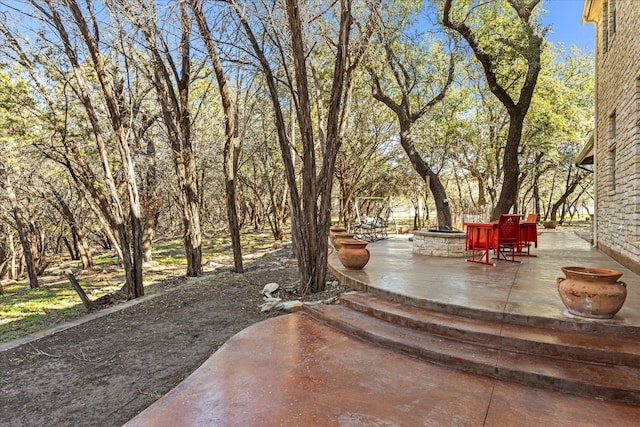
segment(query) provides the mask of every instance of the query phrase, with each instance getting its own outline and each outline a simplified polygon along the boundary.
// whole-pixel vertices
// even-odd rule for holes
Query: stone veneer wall
[[[443,257],[467,257],[468,253],[466,249],[466,233],[451,233],[433,232],[425,230],[414,230],[413,241],[413,247],[412,251],[414,254],[423,255]]]
[[[599,248],[633,270],[640,271],[640,3],[636,0],[602,0],[603,6],[601,10],[611,10],[615,2],[616,18],[616,30],[611,34],[612,16],[610,12],[608,21],[609,35],[608,50],[604,45],[604,29],[603,16],[597,25],[596,58],[596,124],[597,128],[595,146],[596,170],[596,208],[597,224],[595,237]],[[609,7],[603,7],[607,1]]]

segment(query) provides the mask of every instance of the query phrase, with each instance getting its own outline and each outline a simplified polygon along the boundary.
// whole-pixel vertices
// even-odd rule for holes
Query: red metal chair
[[[491,223],[463,223],[467,227],[466,234],[466,250],[471,252],[471,258],[466,260],[469,262],[484,264],[493,266],[496,265],[489,260],[490,251],[496,249],[494,233],[495,224]]]
[[[531,254],[530,249],[532,245],[537,248],[538,241],[537,236],[537,232],[538,214],[529,214],[526,219],[526,220],[520,223],[520,245],[519,250],[517,255],[524,256],[534,257],[537,255]]]
[[[520,250],[520,228],[519,223],[520,219],[520,215],[514,214],[504,214],[499,217],[497,232],[497,240],[496,242],[497,258],[495,259],[521,263],[521,261],[515,258],[516,252]],[[509,252],[511,255],[510,259],[506,258]]]

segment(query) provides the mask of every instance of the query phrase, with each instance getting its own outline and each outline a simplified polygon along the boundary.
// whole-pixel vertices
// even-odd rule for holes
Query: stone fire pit
[[[466,233],[463,231],[437,230],[413,230],[413,254],[443,257],[455,257],[462,258],[468,256],[465,243]]]

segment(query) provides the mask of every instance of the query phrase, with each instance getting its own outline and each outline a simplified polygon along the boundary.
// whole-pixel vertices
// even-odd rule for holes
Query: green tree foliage
[[[503,166],[504,177],[498,201],[492,214],[492,219],[496,219],[500,214],[508,212],[514,205],[517,195],[520,171],[518,157],[524,122],[529,109],[540,71],[544,30],[537,19],[539,0],[534,0],[528,3],[517,0],[493,1],[478,4],[468,1],[445,0],[443,10],[443,24],[459,33],[466,41],[482,67],[488,88],[504,107],[509,115],[509,127],[504,147]]]
[[[233,178],[236,192],[237,229],[270,229],[275,241],[293,236],[298,242],[302,290],[322,290],[326,265],[326,233],[333,217],[348,225],[354,219],[353,202],[356,197],[404,197],[418,206],[428,199],[427,212],[440,210],[401,145],[409,136],[412,148],[443,188],[439,199],[449,201],[452,225],[459,226],[464,213],[488,214],[509,209],[562,217],[589,198],[589,178],[571,163],[588,136],[593,112],[592,58],[572,48],[566,50],[541,40],[545,33],[538,20],[539,2],[442,0],[432,3],[403,1],[382,7],[376,2],[299,3],[292,0],[267,4],[255,1],[189,2],[192,7],[202,6],[227,79],[228,105],[223,109],[213,61],[185,2],[104,1],[76,2],[33,1],[24,3],[30,18],[0,21],[0,65],[0,142],[3,153],[0,159],[15,195],[13,205],[5,184],[0,194],[0,277],[23,253],[14,212],[19,207],[37,271],[42,265],[42,248],[76,257],[85,252],[84,267],[91,265],[91,249],[109,250],[124,260],[122,239],[132,239],[131,172],[139,191],[146,261],[155,237],[185,237],[184,209],[185,179],[180,180],[181,149],[192,154],[195,197],[204,236],[229,232],[226,187]],[[452,23],[464,23],[476,42],[461,42],[454,73],[449,74],[452,49],[441,21],[448,3]],[[76,5],[90,25],[82,29],[71,5]],[[114,222],[115,202],[121,203],[122,217]],[[96,129],[100,129],[105,151],[96,144]],[[229,156],[225,170],[225,141],[236,157]],[[54,32],[53,8],[61,21]],[[93,57],[86,40],[98,44]],[[407,116],[403,126],[395,109]],[[105,87],[113,92],[112,100],[105,98]],[[75,65],[67,56],[76,52]],[[66,28],[69,46],[63,42]]]

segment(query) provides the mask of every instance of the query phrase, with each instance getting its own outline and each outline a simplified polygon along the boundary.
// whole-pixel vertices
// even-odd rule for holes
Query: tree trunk
[[[58,6],[51,0],[45,0],[49,10],[44,12],[50,17],[62,41],[77,84],[77,92],[90,121],[105,177],[105,183],[109,193],[109,213],[118,235],[121,248],[126,279],[125,286],[129,300],[143,295],[142,270],[142,261],[131,257],[142,256],[142,247],[140,213],[140,204],[132,159],[121,115],[121,106],[114,92],[113,75],[107,70],[104,57],[98,45],[97,35],[92,32],[76,0],[70,0],[64,3],[71,15],[70,21],[64,21],[58,10]],[[127,216],[113,176],[110,157],[101,123],[77,53],[74,49],[75,44],[71,42],[67,29],[72,21],[76,25],[86,46],[101,89],[102,99],[107,107],[108,115],[120,157],[123,179],[126,186],[132,239],[128,236],[125,221]],[[91,19],[95,20],[93,10],[89,8]],[[41,5],[32,2],[35,8],[43,9]],[[140,245],[134,248],[130,245]]]
[[[425,181],[434,198],[437,213],[438,225],[440,229],[451,229],[452,223],[451,213],[446,191],[440,180],[438,175],[433,172],[426,164],[418,152],[413,142],[413,137],[410,129],[412,125],[406,122],[401,125],[400,142],[402,146],[407,154],[414,169]]]
[[[161,203],[157,193],[157,184],[156,149],[154,137],[146,137],[146,155],[149,165],[146,173],[145,188],[146,188],[143,206],[143,261],[148,262],[152,261],[153,253],[152,255],[153,242],[158,224]]]
[[[65,275],[81,299],[87,310],[87,312],[92,312],[94,309],[94,305],[88,297],[82,288],[71,270],[65,270]]]
[[[486,193],[485,186],[485,178],[482,173],[479,172],[475,167],[467,166],[467,169],[476,181],[478,186],[478,193],[477,206],[481,207],[481,208],[487,205]]]
[[[564,220],[564,216],[566,212],[565,205],[570,195],[574,193],[579,183],[583,180],[585,175],[581,173],[576,174],[572,179],[571,174],[572,170],[571,166],[567,175],[566,186],[564,193],[560,197],[552,206],[550,212],[550,218],[553,222],[557,220],[557,212],[560,207],[562,207],[561,215],[560,220],[560,224]]]
[[[533,197],[532,195],[534,202],[534,213],[535,213],[539,216],[540,216],[541,210],[541,201],[539,189],[539,179],[536,175],[533,187]]]
[[[459,33],[467,42],[472,49],[476,58],[482,66],[489,89],[506,109],[510,117],[508,134],[503,159],[503,182],[500,195],[492,214],[492,220],[498,219],[502,213],[507,213],[517,200],[518,182],[520,174],[518,155],[524,121],[532,99],[541,67],[541,56],[543,39],[535,27],[534,10],[541,0],[533,0],[529,3],[513,0],[509,0],[509,5],[515,10],[523,30],[527,37],[528,47],[526,51],[521,53],[527,65],[526,75],[518,94],[517,104],[508,90],[498,82],[497,71],[494,63],[495,59],[491,57],[483,47],[479,38],[464,20],[460,21],[451,18],[451,11],[453,0],[445,0],[443,11],[443,25]],[[468,15],[473,11],[467,10]]]
[[[35,261],[33,255],[31,241],[28,230],[28,224],[24,216],[22,207],[19,203],[16,196],[8,173],[4,164],[0,163],[0,184],[5,190],[9,200],[12,210],[14,219],[23,251],[23,255],[25,260],[29,279],[30,288],[38,288],[39,286]]]
[[[193,192],[187,195],[187,200],[183,210],[183,223],[185,232],[184,239],[184,243],[187,262],[187,271],[186,275],[189,277],[199,277],[202,273],[202,236],[200,227],[199,212],[197,200],[193,199]]]
[[[9,277],[9,266],[11,255],[5,248],[4,244],[0,244],[0,280]]]
[[[9,237],[10,260],[9,275],[9,279],[17,279],[18,275],[18,267],[16,264],[17,256],[14,238],[13,234],[9,230],[7,233]]]
[[[147,263],[153,261],[153,241],[155,237],[155,231],[158,223],[159,218],[157,213],[148,213],[143,216],[144,225],[143,226],[143,233],[142,237],[143,243],[143,262]]]
[[[69,253],[71,260],[72,260],[76,261],[80,259],[80,257],[77,250],[77,247],[74,242],[73,246],[66,236],[62,237],[63,242]]]
[[[223,167],[225,178],[225,191],[229,229],[232,241],[235,273],[243,273],[242,252],[236,202],[236,187],[238,167],[240,152],[240,142],[236,133],[236,119],[231,97],[227,84],[227,79],[222,66],[222,62],[218,52],[218,48],[213,38],[202,10],[202,4],[197,0],[190,0],[191,7],[202,35],[214,68],[225,117],[225,141],[223,153]]]
[[[498,201],[492,213],[492,221],[497,220],[501,215],[509,212],[517,199],[518,185],[518,180],[520,173],[518,154],[526,110],[524,114],[518,114],[510,115],[509,130],[503,160],[503,182],[502,187]]]
[[[132,289],[127,289],[128,293],[128,299],[136,298],[144,295],[143,280],[142,268],[143,260],[143,234],[140,213],[132,210],[130,219],[131,223],[131,228],[133,240],[133,267],[132,271],[134,276],[134,281],[135,287]]]
[[[93,266],[91,251],[89,245],[84,237],[84,233],[71,209],[62,196],[54,187],[49,187],[57,202],[55,206],[59,212],[60,212],[68,226],[73,240],[73,250],[70,249],[70,254],[76,257],[73,259],[80,259],[82,263],[83,269],[87,269]],[[65,244],[69,245],[69,242],[65,239]]]

